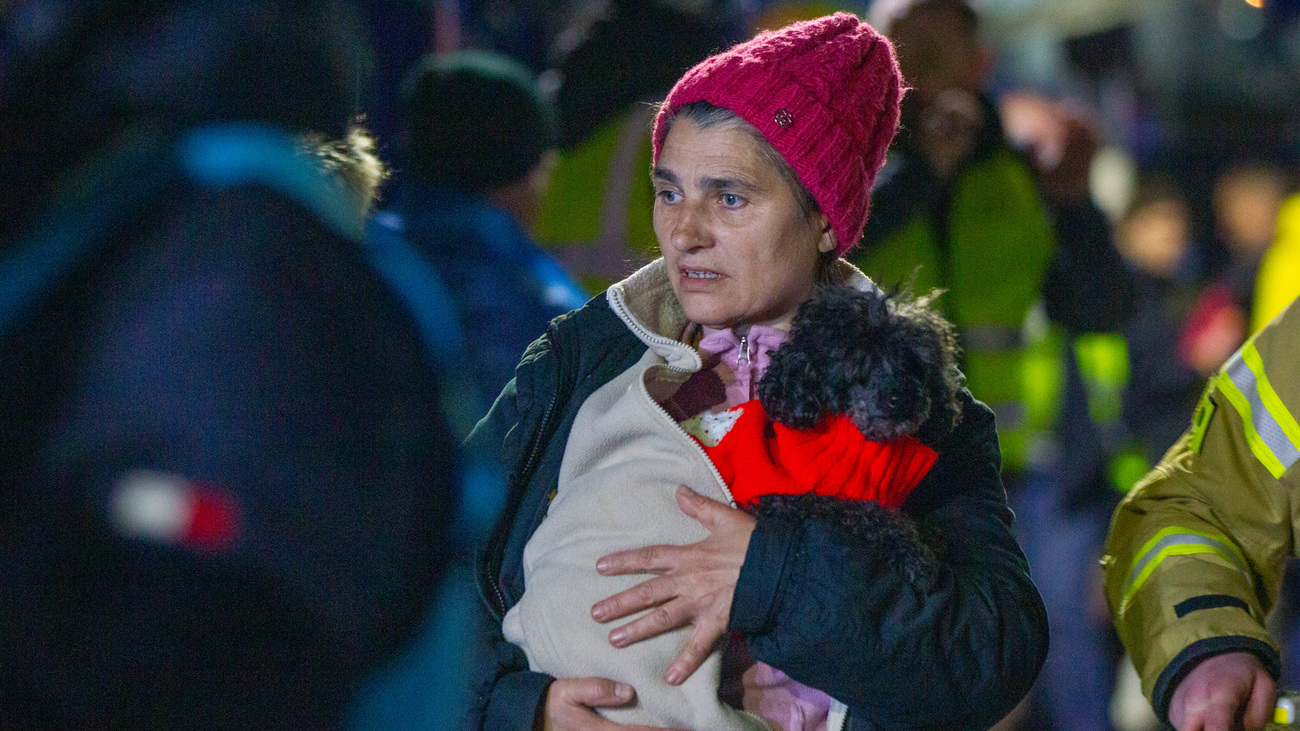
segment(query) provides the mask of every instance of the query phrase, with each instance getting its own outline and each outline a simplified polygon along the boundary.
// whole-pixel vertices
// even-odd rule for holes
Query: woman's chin
[[[715,328],[727,327],[736,314],[725,308],[725,302],[720,302],[721,298],[693,293],[680,293],[679,298],[684,313],[689,321],[702,325]]]

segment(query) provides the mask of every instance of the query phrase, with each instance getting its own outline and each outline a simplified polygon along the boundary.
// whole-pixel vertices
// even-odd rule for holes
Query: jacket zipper
[[[563,368],[557,365],[555,384],[551,398],[543,414],[537,433],[537,437],[530,448],[527,458],[510,486],[511,495],[519,485],[529,479],[542,450],[545,441],[542,437],[548,430],[555,409],[559,402],[562,388]],[[497,622],[503,621],[507,609],[504,592],[500,585],[499,572],[502,564],[497,554],[504,554],[504,540],[508,540],[510,526],[504,526],[501,545],[493,545],[493,557],[485,577],[492,588],[496,603],[492,606]],[[548,333],[558,362],[559,358],[559,345],[558,330],[552,322],[548,327]]]
[[[750,365],[750,358],[747,334],[739,337],[739,353],[737,357],[737,370],[743,365],[747,370]]]

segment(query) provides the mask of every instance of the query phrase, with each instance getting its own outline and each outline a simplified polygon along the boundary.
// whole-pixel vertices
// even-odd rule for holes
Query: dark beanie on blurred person
[[[425,59],[407,83],[408,138],[410,172],[419,180],[434,187],[482,194],[525,177],[538,163],[545,152],[557,144],[553,109],[538,93],[534,77],[524,66],[505,56],[483,51],[466,51]]]

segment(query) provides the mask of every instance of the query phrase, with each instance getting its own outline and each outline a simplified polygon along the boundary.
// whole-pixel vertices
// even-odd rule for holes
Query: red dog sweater
[[[792,429],[770,419],[757,398],[718,414],[706,413],[682,425],[703,447],[732,493],[737,504],[744,507],[754,506],[764,494],[815,494],[849,500],[873,500],[889,509],[897,509],[937,459],[936,452],[912,437],[902,437],[886,443],[868,441],[846,415],[830,416],[811,429]]]

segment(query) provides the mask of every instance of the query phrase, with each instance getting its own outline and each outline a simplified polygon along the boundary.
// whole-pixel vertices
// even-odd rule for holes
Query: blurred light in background
[[[1218,20],[1223,33],[1230,38],[1240,41],[1248,41],[1257,37],[1265,28],[1267,19],[1263,10],[1264,0],[1221,0],[1218,9]]]

